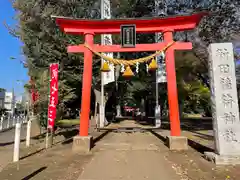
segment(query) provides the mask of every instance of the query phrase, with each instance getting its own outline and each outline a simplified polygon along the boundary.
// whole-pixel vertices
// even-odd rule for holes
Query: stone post
[[[213,121],[213,125],[215,140],[215,153],[205,152],[205,157],[213,161],[217,164],[229,165],[236,164],[240,164],[240,124],[239,117],[238,100],[236,84],[235,65],[234,60],[233,47],[232,43],[219,43],[215,44],[211,44],[209,47],[209,70],[211,89],[212,113]]]

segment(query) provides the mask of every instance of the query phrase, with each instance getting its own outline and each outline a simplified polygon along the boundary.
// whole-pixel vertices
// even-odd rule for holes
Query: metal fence
[[[10,129],[13,129],[11,128],[15,127],[16,123],[19,122],[22,124],[26,123],[28,119],[27,116],[19,115],[21,116],[14,116],[8,115],[10,116],[1,116],[0,119],[0,132],[3,131]]]

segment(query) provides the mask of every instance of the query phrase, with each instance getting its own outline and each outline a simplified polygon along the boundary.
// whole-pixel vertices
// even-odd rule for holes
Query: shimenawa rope
[[[171,46],[175,43],[174,41],[170,43],[165,47],[161,50],[159,51],[157,51],[153,54],[142,58],[130,60],[118,59],[112,58],[107,56],[102,53],[97,52],[92,49],[89,45],[85,43],[84,46],[90,50],[95,54],[99,56],[110,63],[116,65],[122,65],[120,64],[127,66],[131,66],[136,64],[137,63],[142,63],[150,61],[152,59],[158,55],[159,55],[163,52],[164,52]]]

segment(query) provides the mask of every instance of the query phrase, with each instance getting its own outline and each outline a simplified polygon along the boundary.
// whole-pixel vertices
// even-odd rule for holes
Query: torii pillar
[[[118,19],[100,20],[76,19],[61,17],[56,17],[56,22],[65,33],[79,35],[83,35],[86,43],[92,49],[97,52],[126,52],[153,51],[161,50],[169,44],[173,42],[173,33],[177,31],[181,31],[194,29],[203,17],[208,14],[205,12],[199,13],[190,15],[148,19]],[[175,66],[174,51],[177,50],[188,50],[192,49],[192,43],[188,42],[175,42],[171,47],[166,50],[166,65],[168,97],[171,133],[168,139],[168,144],[171,150],[180,150],[187,149],[187,138],[181,136],[181,132],[179,114],[178,95],[177,90]],[[89,126],[90,101],[91,97],[92,71],[92,63],[93,53],[83,45],[68,46],[68,53],[84,53],[84,66],[83,77],[81,110],[79,136],[74,137],[74,143],[73,147],[79,151],[89,151],[92,137],[88,133]],[[160,43],[146,44],[138,44],[133,48],[123,48],[119,45],[104,45],[94,44],[94,36],[102,34],[120,34],[121,29],[121,25],[127,25],[130,24],[136,24],[136,33],[152,33],[161,32],[164,36],[164,41]]]

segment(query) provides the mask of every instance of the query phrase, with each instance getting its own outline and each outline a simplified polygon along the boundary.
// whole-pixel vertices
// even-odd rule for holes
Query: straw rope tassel
[[[130,66],[127,66],[126,69],[123,74],[124,77],[130,77],[134,76],[134,74],[131,69]]]
[[[109,64],[105,61],[102,66],[101,69],[102,72],[109,72],[110,70]]]
[[[155,71],[158,67],[157,63],[154,57],[148,67],[149,69],[149,71]]]

